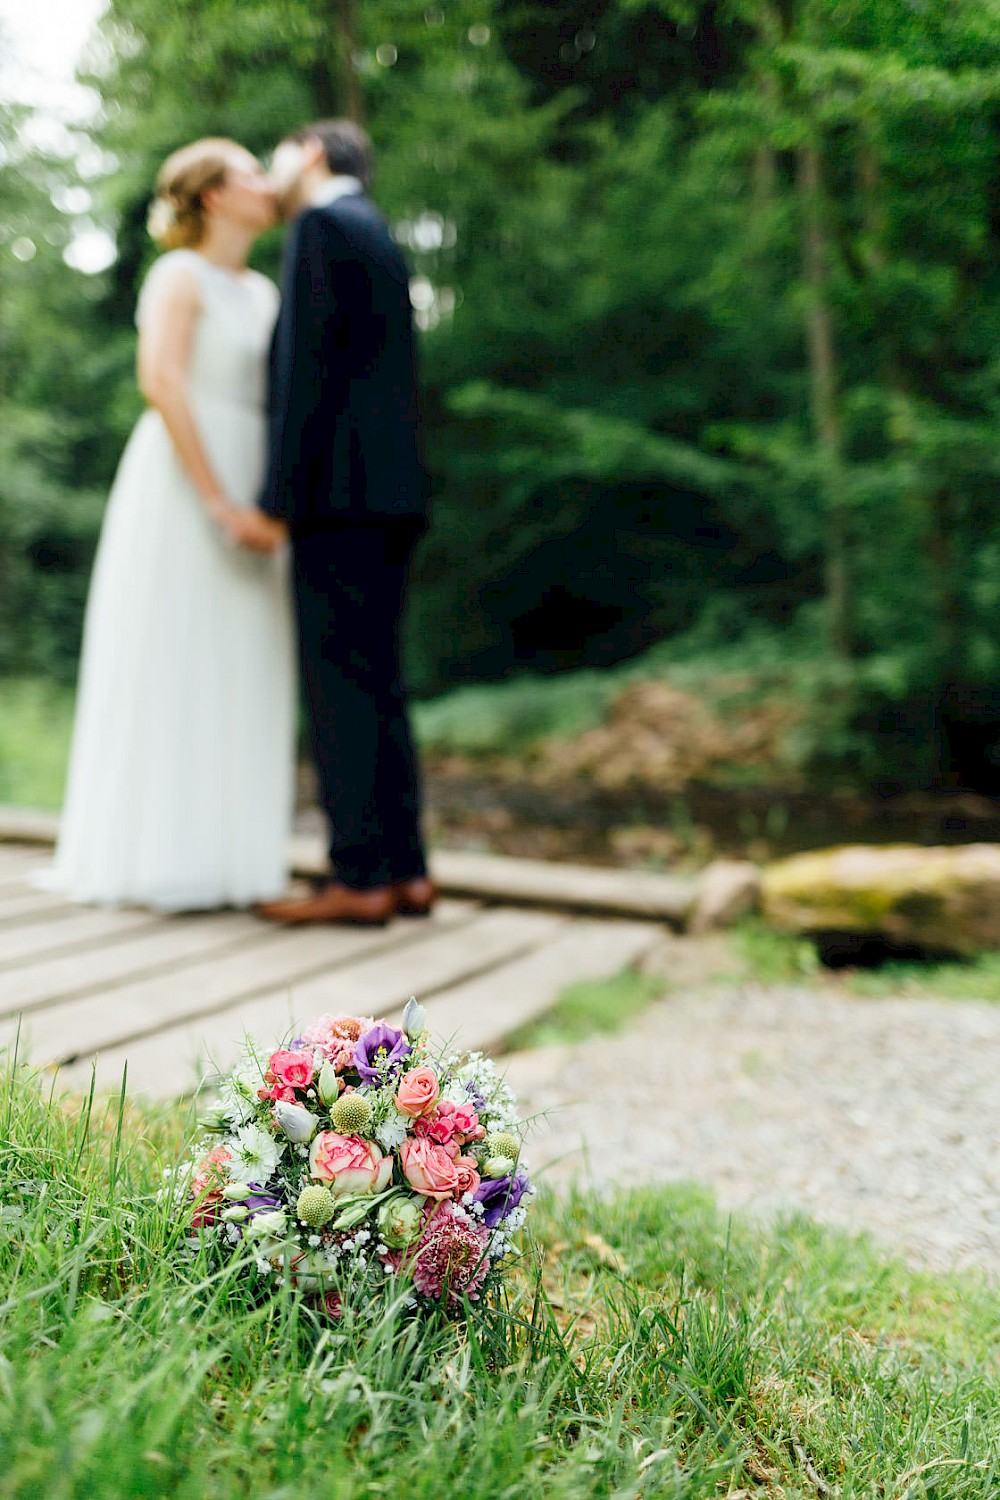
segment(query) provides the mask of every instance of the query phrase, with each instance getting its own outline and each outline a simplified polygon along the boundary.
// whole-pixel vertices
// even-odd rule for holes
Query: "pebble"
[[[545,1113],[529,1141],[529,1158],[542,1179],[561,1186],[573,1179],[601,1190],[658,1181],[689,1181],[712,1187],[721,1206],[768,1218],[792,1209],[851,1231],[865,1231],[912,1262],[937,1269],[975,1268],[1000,1281],[1000,1005],[952,1000],[853,997],[831,987],[749,985],[678,989],[646,1012],[629,1033],[516,1055],[505,1062],[523,1114]]]

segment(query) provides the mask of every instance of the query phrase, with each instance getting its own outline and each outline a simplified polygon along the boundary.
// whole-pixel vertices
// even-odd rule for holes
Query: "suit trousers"
[[[321,799],[329,823],[332,878],[356,889],[368,889],[426,874],[425,856],[420,826],[420,787],[400,663],[400,625],[411,558],[421,527],[408,520],[389,520],[294,536],[293,543],[294,582],[298,619],[300,664]]]

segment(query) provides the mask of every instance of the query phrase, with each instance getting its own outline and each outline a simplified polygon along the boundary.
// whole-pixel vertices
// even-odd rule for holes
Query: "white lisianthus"
[[[341,1088],[341,1081],[332,1063],[325,1061],[321,1068],[318,1080],[318,1091],[320,1100],[325,1104],[329,1105],[337,1099]]]
[[[392,1106],[385,1118],[376,1127],[374,1132],[376,1139],[383,1150],[389,1153],[396,1151],[406,1138],[411,1122],[408,1117]]]
[[[274,1106],[273,1114],[278,1125],[287,1139],[297,1144],[305,1143],[311,1140],[319,1123],[319,1117],[301,1105],[284,1101],[277,1101]]]
[[[226,1144],[233,1153],[233,1159],[225,1164],[230,1177],[238,1181],[255,1182],[260,1186],[264,1185],[275,1170],[285,1149],[284,1144],[255,1124],[247,1124],[236,1131]]]
[[[280,1240],[284,1238],[287,1227],[287,1217],[284,1208],[255,1214],[244,1231],[246,1237],[251,1240],[260,1241],[267,1239]]]
[[[423,1034],[427,1027],[427,1020],[425,1008],[417,1001],[415,997],[411,997],[404,1008],[402,1019],[402,1028],[409,1039]]]

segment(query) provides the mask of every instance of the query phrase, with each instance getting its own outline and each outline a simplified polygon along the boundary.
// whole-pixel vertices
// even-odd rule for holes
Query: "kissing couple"
[[[369,140],[351,121],[313,123],[279,143],[269,174],[247,150],[226,139],[199,140],[172,154],[159,172],[148,228],[163,249],[142,284],[137,308],[139,385],[147,404],[122,455],[105,516],[88,598],[66,798],[55,860],[44,882],[76,901],[177,911],[253,905],[278,922],[384,923],[394,915],[426,915],[435,901],[421,837],[419,782],[400,667],[400,623],[411,556],[425,524],[426,484],[422,461],[407,268],[367,190],[372,167]],[[322,804],[329,823],[330,879],[308,899],[283,899],[295,773],[296,639],[298,659]],[[280,289],[246,264],[251,245],[280,215],[289,222]]]

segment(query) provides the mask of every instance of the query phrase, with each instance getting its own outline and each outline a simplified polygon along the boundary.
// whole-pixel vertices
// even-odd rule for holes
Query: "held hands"
[[[286,524],[269,516],[255,507],[243,508],[234,505],[220,498],[209,503],[210,514],[219,526],[225,538],[233,545],[239,545],[253,551],[266,554],[274,551],[287,540],[288,531]]]

